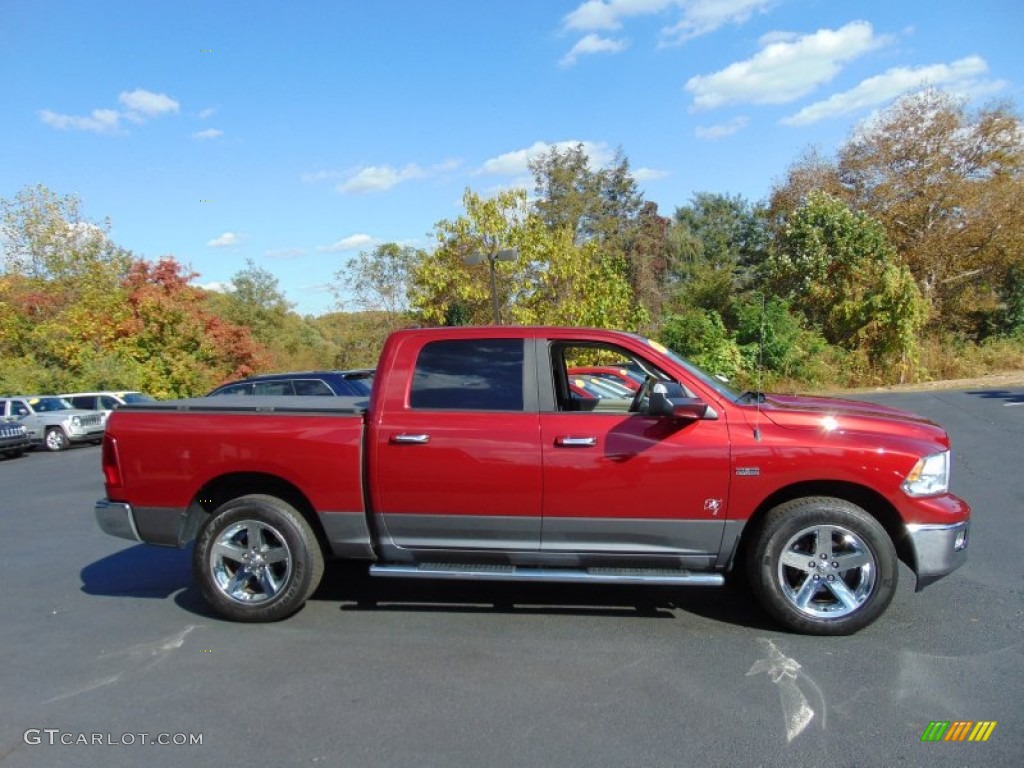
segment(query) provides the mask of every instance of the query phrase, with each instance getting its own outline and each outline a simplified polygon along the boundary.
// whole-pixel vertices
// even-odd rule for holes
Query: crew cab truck
[[[942,427],[904,411],[855,401],[735,392],[654,341],[623,332],[569,328],[484,327],[411,329],[396,332],[386,341],[369,398],[223,396],[123,406],[108,421],[102,454],[106,494],[94,510],[105,532],[149,544],[182,547],[194,539],[193,575],[213,609],[238,621],[275,621],[296,612],[316,589],[328,558],[358,559],[378,577],[722,586],[731,570],[745,571],[754,592],[770,615],[792,631],[826,635],[851,634],[877,619],[893,598],[901,558],[915,571],[918,590],[956,569],[965,561],[970,509],[949,491],[950,441]],[[645,383],[630,397],[581,397],[571,391],[569,369],[612,362],[640,367]]]

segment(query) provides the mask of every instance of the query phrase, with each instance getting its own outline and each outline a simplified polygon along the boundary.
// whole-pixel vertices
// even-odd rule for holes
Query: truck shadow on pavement
[[[678,612],[693,614],[715,621],[759,630],[778,629],[746,590],[730,588],[678,588],[645,586],[451,581],[377,578],[369,575],[365,567],[348,564],[330,564],[312,600],[339,603],[341,611],[370,611],[468,613],[510,613],[623,617],[628,616],[655,619],[679,619]]]
[[[501,613],[633,617],[668,620],[691,614],[713,621],[760,630],[778,630],[744,588],[677,588],[613,585],[580,585],[498,582],[436,581],[371,578],[364,564],[329,563],[322,581],[310,600],[315,603],[335,603],[343,611],[431,612],[440,613]],[[223,620],[209,608],[191,577],[191,547],[182,550],[138,545],[114,553],[86,566],[80,572],[83,594],[99,596],[173,600],[179,608],[207,619]]]

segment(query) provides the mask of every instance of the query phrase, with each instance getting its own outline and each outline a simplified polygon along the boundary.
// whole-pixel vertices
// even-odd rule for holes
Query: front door
[[[664,556],[682,565],[706,566],[719,551],[725,526],[730,476],[728,427],[723,413],[717,420],[686,421],[651,417],[632,411],[630,397],[601,398],[573,393],[564,386],[553,411],[540,414],[544,469],[544,517],[541,547],[543,552],[570,552],[606,555],[637,554]],[[552,350],[555,381],[574,365],[574,357],[586,361],[605,356],[617,361],[628,354],[624,350],[587,348],[579,350],[563,345]]]

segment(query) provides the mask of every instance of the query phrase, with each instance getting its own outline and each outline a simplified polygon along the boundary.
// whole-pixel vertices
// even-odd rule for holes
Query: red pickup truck
[[[223,396],[125,406],[111,414],[101,454],[107,495],[94,510],[106,533],[152,544],[183,547],[194,539],[193,570],[204,596],[218,613],[238,621],[275,621],[296,612],[317,588],[327,558],[363,559],[379,577],[720,586],[732,571],[744,571],[764,609],[791,631],[830,635],[853,633],[879,617],[895,594],[899,558],[915,571],[918,590],[961,566],[966,557],[970,507],[949,492],[950,442],[942,427],[904,411],[855,401],[735,392],[656,342],[625,332],[562,328],[485,327],[403,330],[387,339],[369,398]],[[571,390],[570,369],[611,364],[642,372],[643,384],[632,396],[582,397]]]

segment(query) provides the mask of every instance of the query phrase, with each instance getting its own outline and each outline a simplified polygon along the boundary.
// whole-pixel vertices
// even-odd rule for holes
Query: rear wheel
[[[262,495],[249,495],[229,501],[215,511],[200,533],[193,552],[193,572],[205,598],[218,613],[234,621],[259,622],[280,620],[298,611],[317,587],[323,574],[323,555],[315,534],[307,521],[294,507],[275,497]]]
[[[67,436],[60,427],[51,427],[46,430],[44,441],[45,448],[49,451],[54,452],[62,451],[68,448],[70,442]]]
[[[873,622],[888,606],[895,592],[898,574],[897,556],[891,540],[879,522],[858,506],[844,500],[827,497],[812,497],[787,502],[769,512],[751,544],[747,564],[749,577],[755,593],[767,611],[789,629],[807,634],[826,635],[852,634]]]

